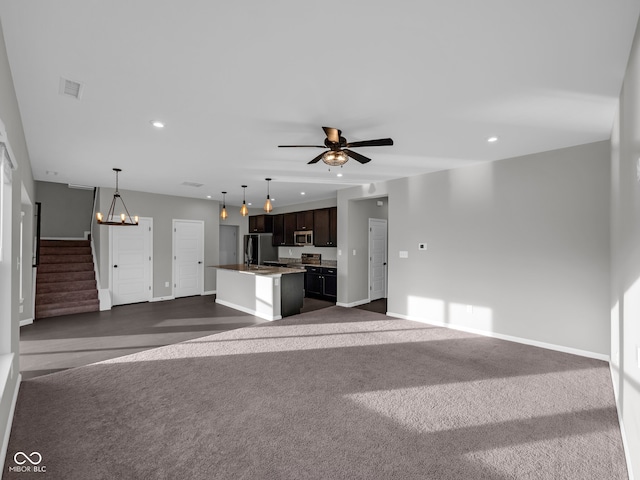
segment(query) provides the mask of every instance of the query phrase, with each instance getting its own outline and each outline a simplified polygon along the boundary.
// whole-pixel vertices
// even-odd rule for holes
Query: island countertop
[[[301,273],[305,273],[306,269],[302,268],[281,267],[262,265],[252,265],[248,266],[244,264],[232,264],[228,265],[221,265],[213,266],[213,268],[235,271],[241,273],[256,275],[261,275],[265,276]]]

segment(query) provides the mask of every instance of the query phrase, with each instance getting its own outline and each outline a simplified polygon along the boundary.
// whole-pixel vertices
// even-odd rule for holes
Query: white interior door
[[[227,265],[238,264],[238,226],[226,225],[220,225],[219,236],[220,241],[219,244],[219,263],[222,265]]]
[[[381,298],[386,298],[387,292],[387,220],[369,218],[369,278],[370,294],[369,299],[372,301]]]
[[[174,298],[203,294],[204,278],[204,221],[174,220],[173,245],[174,258],[173,262],[174,282]]]
[[[112,305],[118,305],[149,301],[152,297],[152,218],[139,218],[139,226],[110,226],[111,253]]]

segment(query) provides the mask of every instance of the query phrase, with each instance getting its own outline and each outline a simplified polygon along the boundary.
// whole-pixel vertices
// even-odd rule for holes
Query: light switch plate
[[[408,251],[399,251],[399,258],[408,258],[409,256]]]

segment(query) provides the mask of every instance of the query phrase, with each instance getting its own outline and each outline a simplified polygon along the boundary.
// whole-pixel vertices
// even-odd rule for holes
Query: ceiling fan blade
[[[349,143],[345,147],[354,147],[377,146],[390,146],[394,144],[392,138],[382,138],[384,139],[379,139],[362,141]]]
[[[363,164],[371,161],[371,159],[351,150],[347,149],[343,149],[344,152],[350,157]]]
[[[330,127],[322,127],[326,135],[328,140],[333,143],[339,143],[342,132],[340,130]]]
[[[323,152],[323,153],[319,155],[307,163],[310,164],[314,164],[318,162],[321,159],[325,152]]]
[[[328,147],[325,146],[313,145],[278,145],[279,148],[320,148],[324,149]]]

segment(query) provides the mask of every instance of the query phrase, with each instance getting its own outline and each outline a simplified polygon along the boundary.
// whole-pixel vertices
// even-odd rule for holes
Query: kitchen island
[[[305,270],[301,268],[294,268],[239,264],[216,266],[216,303],[236,309],[267,320],[275,320],[299,313],[303,303]]]

